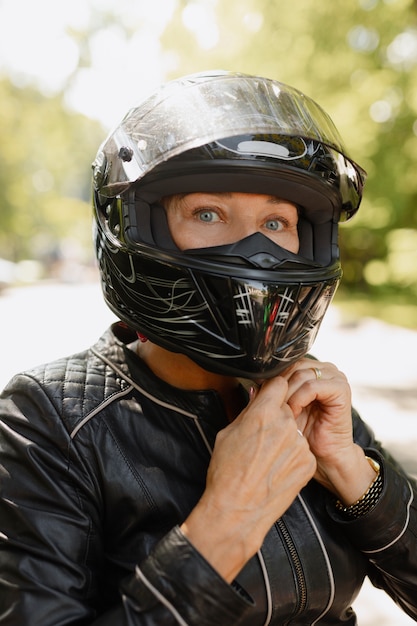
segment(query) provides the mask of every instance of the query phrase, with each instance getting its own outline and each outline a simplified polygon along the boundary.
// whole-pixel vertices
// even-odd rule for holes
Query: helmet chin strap
[[[185,250],[184,253],[191,256],[195,256],[232,262],[240,264],[249,264],[255,267],[265,269],[271,269],[289,267],[302,269],[304,267],[320,267],[320,265],[314,261],[298,254],[295,254],[276,244],[270,239],[261,233],[257,232],[237,242],[230,244],[205,248],[193,249]]]

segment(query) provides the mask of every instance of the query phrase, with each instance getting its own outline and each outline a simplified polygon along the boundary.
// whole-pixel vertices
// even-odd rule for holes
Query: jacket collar
[[[164,404],[196,418],[218,431],[226,426],[228,422],[219,394],[213,390],[184,390],[173,386],[159,378],[154,374],[137,354],[127,346],[137,339],[136,333],[121,322],[116,322],[106,331],[93,348],[96,354],[105,360],[110,367],[134,386],[139,391],[145,392]],[[247,394],[242,386],[242,392],[247,398]]]

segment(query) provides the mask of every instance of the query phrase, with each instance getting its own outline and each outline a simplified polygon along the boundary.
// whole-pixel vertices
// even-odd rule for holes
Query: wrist
[[[367,459],[364,450],[356,444],[352,444],[351,448],[343,453],[339,453],[332,463],[327,463],[325,472],[326,480],[323,484],[341,501],[344,506],[349,506],[353,504],[362,497],[376,477],[376,472],[374,468]]]
[[[251,534],[248,525],[243,525],[237,520],[222,513],[218,513],[209,506],[205,507],[204,500],[200,502],[181,526],[181,530],[193,546],[205,559],[228,583],[232,582],[250,558],[255,554],[262,544],[263,537],[258,537],[256,532]]]
[[[366,456],[366,460],[375,472],[374,478],[369,487],[359,499],[350,505],[346,506],[339,500],[336,501],[336,509],[348,519],[356,519],[364,515],[372,510],[380,498],[383,488],[383,483],[382,470],[380,464],[371,457]]]

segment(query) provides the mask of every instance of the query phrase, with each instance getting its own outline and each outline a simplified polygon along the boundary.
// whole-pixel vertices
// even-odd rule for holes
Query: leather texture
[[[222,404],[215,391],[181,391],[157,379],[126,345],[135,338],[121,325],[113,325],[90,350],[16,376],[0,396],[0,620],[1,626],[140,626],[196,625],[200,626],[329,625],[358,623],[351,607],[365,576],[384,589],[417,621],[417,539],[416,486],[378,442],[363,421],[353,412],[355,440],[383,466],[384,490],[378,505],[362,518],[347,522],[337,513],[332,496],[312,480],[266,536],[262,550],[244,568],[233,585],[228,585],[190,544],[179,528],[204,491],[206,473],[217,432],[228,424]]]

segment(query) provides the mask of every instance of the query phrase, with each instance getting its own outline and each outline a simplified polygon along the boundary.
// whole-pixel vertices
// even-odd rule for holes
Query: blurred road
[[[321,360],[335,362],[348,377],[352,387],[354,404],[364,418],[375,430],[379,439],[401,460],[409,472],[417,474],[417,332],[394,327],[372,319],[363,319],[355,323],[345,324],[334,306],[327,314],[313,349],[314,355]],[[69,285],[41,283],[30,287],[11,289],[0,295],[0,341],[3,357],[0,362],[0,388],[2,388],[13,374],[27,368],[85,348],[95,341],[115,318],[104,305],[98,284]],[[386,594],[366,584],[355,604],[360,626],[410,626],[416,623],[402,613]]]

